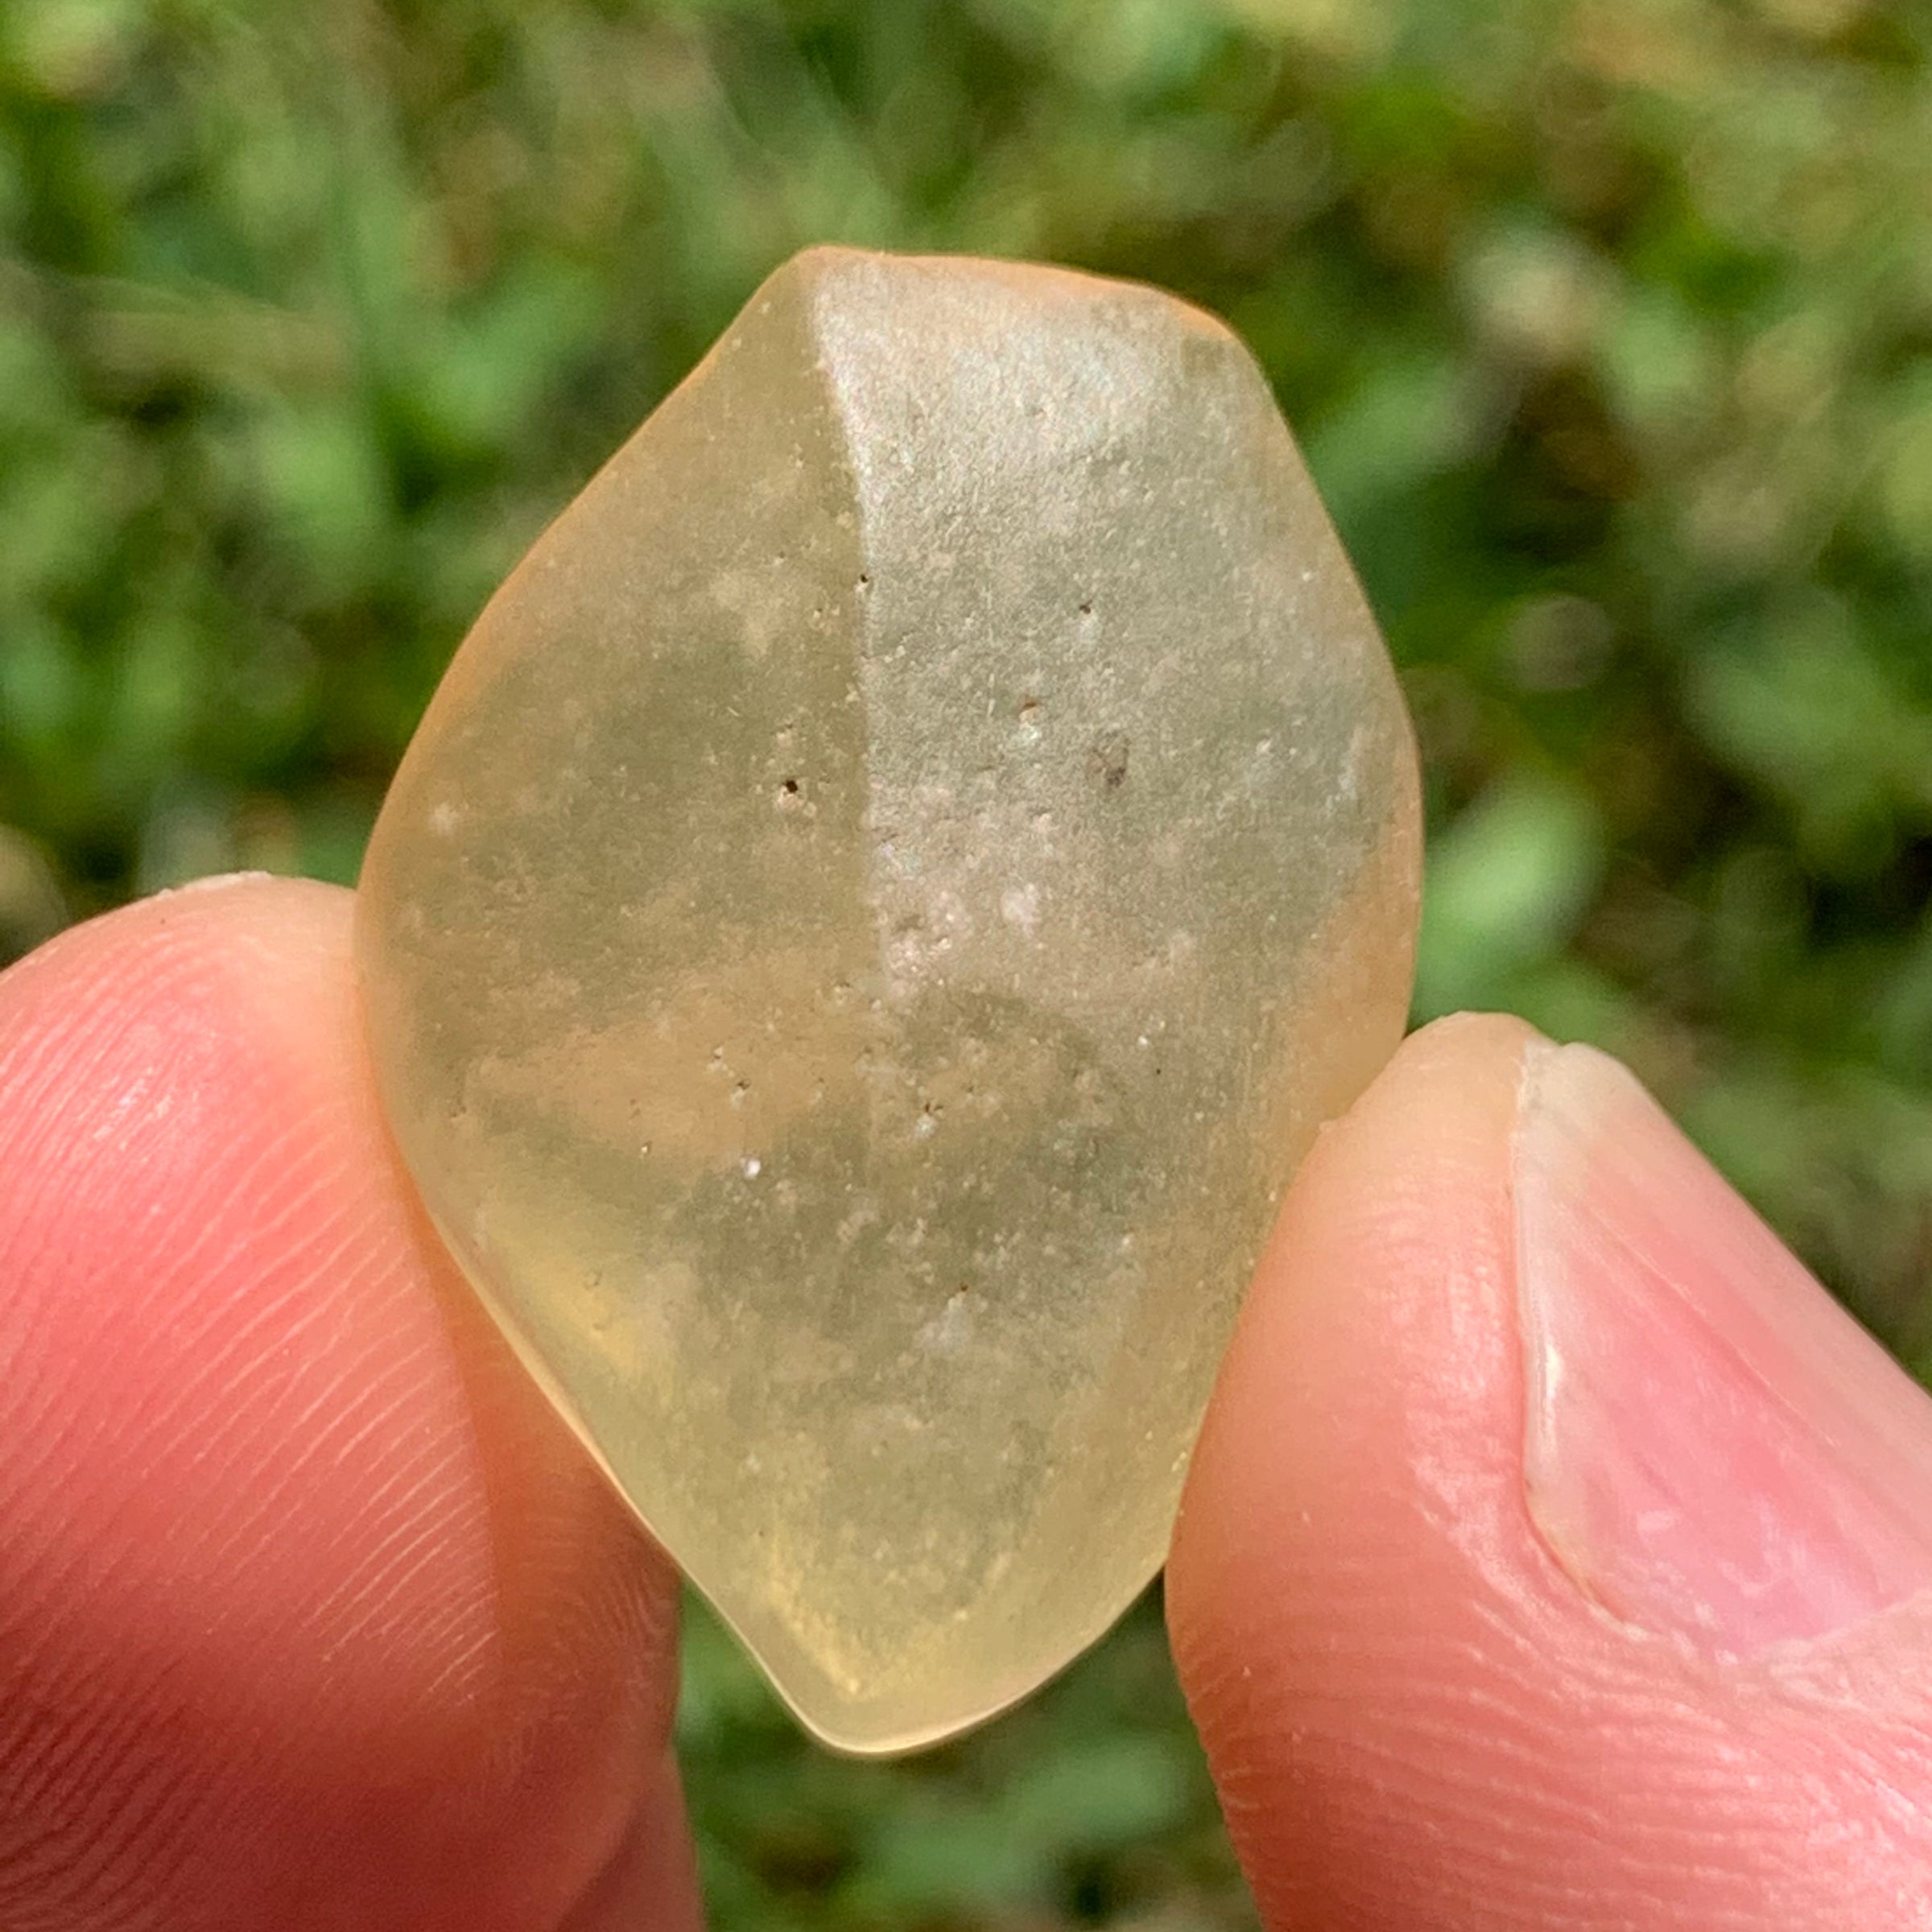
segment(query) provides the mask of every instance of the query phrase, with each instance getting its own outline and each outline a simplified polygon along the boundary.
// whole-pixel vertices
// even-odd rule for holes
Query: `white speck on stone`
[[[762,1163],[758,1157],[747,1157],[742,1163],[742,1170],[746,1179],[756,1179],[762,1171]]]
[[[459,824],[461,815],[456,807],[448,801],[440,801],[431,809],[429,815],[429,824],[431,832],[440,837],[447,837],[453,834]]]
[[[972,1319],[968,1305],[971,1297],[964,1287],[952,1294],[938,1315],[918,1331],[917,1340],[921,1348],[931,1354],[948,1355],[957,1353],[970,1339]]]
[[[934,895],[930,903],[929,921],[936,930],[969,933],[973,926],[964,901],[957,893],[948,890],[943,890]]]
[[[895,935],[889,942],[886,952],[886,965],[895,985],[912,979],[919,972],[929,951],[921,935],[914,931]]]
[[[1029,882],[1023,885],[1008,887],[1001,894],[1000,909],[1002,919],[1008,924],[1017,927],[1030,939],[1036,934],[1039,920],[1040,894],[1037,883]]]
[[[1370,736],[1365,725],[1358,724],[1353,732],[1335,781],[1335,800],[1348,806],[1355,805],[1360,794],[1363,770],[1370,749]]]

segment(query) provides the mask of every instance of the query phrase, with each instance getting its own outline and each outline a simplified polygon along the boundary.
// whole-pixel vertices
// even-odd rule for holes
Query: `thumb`
[[[0,976],[0,1926],[10,1931],[533,1932],[695,1926],[698,1911],[670,1742],[676,1586],[463,1289],[391,1158],[361,1035],[351,960],[349,894],[318,885],[239,880],[142,902],[72,930]]]
[[[1344,1932],[1932,1926],[1932,1403],[1823,1291],[1616,1063],[1584,1047],[1554,1048],[1511,1021],[1459,1019],[1419,1034],[1306,1164],[1257,1282],[1195,1462],[1169,1574],[1174,1649],[1241,1856],[1270,1926]]]

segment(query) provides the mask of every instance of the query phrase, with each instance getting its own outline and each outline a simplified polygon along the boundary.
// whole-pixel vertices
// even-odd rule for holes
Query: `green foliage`
[[[1497,1003],[1627,1056],[1838,1289],[1922,1370],[1932,1370],[1932,32],[1905,0],[345,0],[269,10],[225,0],[7,0],[0,23],[0,956],[130,892],[237,863],[353,877],[363,835],[417,712],[475,609],[548,515],[699,354],[767,268],[815,238],[1042,256],[1163,282],[1228,314],[1256,347],[1301,436],[1402,663],[1426,756],[1435,847],[1418,1006]],[[890,1772],[836,1764],[801,1746],[700,1624],[685,1730],[720,1926],[1222,1924],[1232,1892],[1200,1778],[1146,1615],[1042,1703],[939,1758]]]
[[[900,1932],[906,1927],[1034,1928],[1097,1923],[1181,1932],[1227,1932],[1250,1923],[1202,1762],[1187,1727],[1167,1659],[1156,1600],[1150,1598],[1099,1650],[1030,1704],[968,1740],[905,1763],[884,1766],[836,1759],[806,1741],[717,1624],[694,1601],[687,1617],[679,1745],[696,1816],[700,1857],[715,1923],[779,1932]]]

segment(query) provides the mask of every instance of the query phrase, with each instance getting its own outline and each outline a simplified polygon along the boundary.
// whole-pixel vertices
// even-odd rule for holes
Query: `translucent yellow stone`
[[[843,1749],[896,1752],[952,1735],[1022,1696],[1103,1632],[1158,1567],[1216,1361],[1284,1186],[1321,1121],[1342,1111],[1391,1052],[1405,1020],[1418,898],[1418,786],[1410,726],[1369,613],[1261,374],[1221,324],[1160,292],[1035,266],[813,250],[777,272],[713,350],[550,529],[488,607],[453,663],[398,775],[369,850],[358,915],[367,1021],[399,1146],[445,1240],[527,1364],[642,1519],[737,1632],[808,1728]]]

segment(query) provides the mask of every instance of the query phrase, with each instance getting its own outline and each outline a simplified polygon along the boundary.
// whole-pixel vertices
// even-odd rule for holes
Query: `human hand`
[[[1932,1406],[1824,1296],[1620,1073],[1508,1021],[1462,1020],[1418,1034],[1305,1164],[1250,1298],[1195,1462],[1167,1583],[1176,1656],[1245,1865],[1271,1926],[1359,1932],[1932,1926]],[[303,884],[236,881],[146,902],[68,933],[0,978],[0,1926],[7,1931],[599,1932],[695,1925],[696,1888],[671,1759],[675,1583],[457,1282],[390,1155],[359,1042],[345,893]]]

